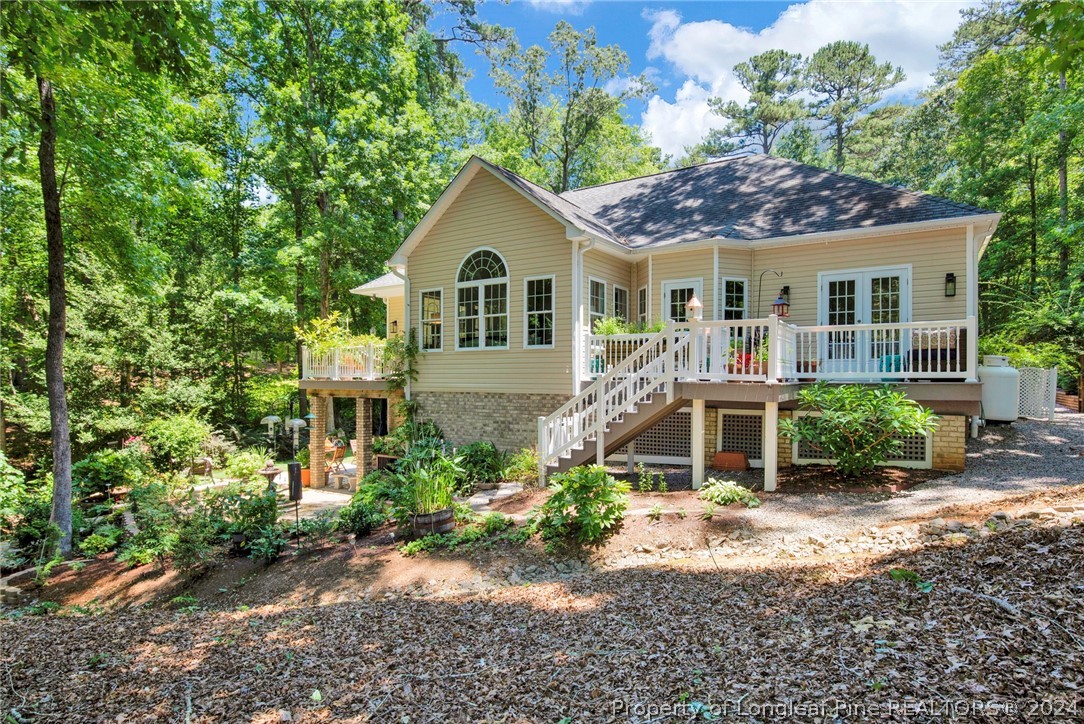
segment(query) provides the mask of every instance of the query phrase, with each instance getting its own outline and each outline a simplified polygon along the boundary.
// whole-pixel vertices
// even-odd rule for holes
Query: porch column
[[[313,396],[311,407],[312,412],[315,416],[310,427],[310,440],[309,444],[310,456],[310,486],[315,487],[323,487],[326,481],[325,458],[325,449],[327,414],[327,408],[326,399],[322,396]]]
[[[778,463],[778,402],[770,401],[765,403],[765,409],[763,421],[763,429],[762,448],[764,471],[764,489],[766,493],[776,491]]]
[[[389,435],[400,423],[399,416],[396,407],[402,399],[398,394],[393,393],[387,397],[387,430]]]
[[[635,472],[635,441],[631,441],[626,445],[627,459],[626,463],[627,467],[627,473],[632,474]]]
[[[704,482],[705,470],[705,399],[693,399],[692,404],[691,439],[692,473],[692,489],[699,489]]]
[[[356,401],[356,442],[355,460],[357,484],[370,472],[372,457],[372,400],[365,397],[359,397]]]

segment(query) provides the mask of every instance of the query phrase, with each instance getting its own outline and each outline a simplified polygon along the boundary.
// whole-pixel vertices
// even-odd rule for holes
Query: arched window
[[[456,288],[457,292],[456,339],[457,349],[508,348],[508,334],[509,278],[507,266],[502,258],[496,251],[489,249],[480,249],[468,255],[461,264],[457,274]]]

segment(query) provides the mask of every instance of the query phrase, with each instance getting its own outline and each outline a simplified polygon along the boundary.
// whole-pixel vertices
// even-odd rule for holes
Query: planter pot
[[[449,507],[433,513],[414,515],[411,519],[411,527],[413,532],[417,537],[436,533],[446,533],[452,531],[456,525],[453,508]]]
[[[380,454],[375,455],[376,463],[376,469],[381,470],[391,467],[399,460],[399,456]]]
[[[807,361],[798,363],[796,370],[799,375],[806,374],[816,373],[819,365],[818,361]],[[812,378],[803,378],[799,377],[799,382],[811,382],[816,381]]]
[[[306,467],[301,468],[301,478],[303,487],[310,487],[310,475],[311,471]]]

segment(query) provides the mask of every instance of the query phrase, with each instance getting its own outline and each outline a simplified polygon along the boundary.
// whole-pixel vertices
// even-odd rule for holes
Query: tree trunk
[[[330,304],[331,286],[330,282],[331,250],[331,215],[330,200],[326,192],[320,192],[317,196],[317,205],[324,228],[324,234],[321,240],[318,268],[320,297],[320,318],[327,318],[330,314]]]
[[[1059,248],[1059,285],[1067,286],[1071,249],[1073,242],[1068,233],[1068,150],[1067,135],[1063,127],[1059,132],[1059,195],[1061,238]],[[1065,96],[1066,86],[1066,72],[1062,70],[1059,77],[1059,88],[1063,97]]]
[[[1038,220],[1036,167],[1037,163],[1029,158],[1029,174],[1028,183],[1030,206],[1030,289],[1032,294],[1036,293],[1037,277],[1037,263],[1038,251],[1037,247],[1038,229]]]
[[[844,160],[843,122],[837,120],[835,132],[835,152],[836,172],[843,172]]]
[[[304,322],[304,264],[300,253],[296,265],[295,288],[295,309],[297,324],[301,326]],[[300,250],[303,240],[303,198],[302,191],[298,188],[290,188],[294,217],[295,242]],[[302,345],[300,340],[295,340],[295,357],[298,379],[302,378]],[[307,394],[304,389],[299,389],[299,406],[298,417],[303,418],[308,412]]]
[[[59,552],[63,554],[70,552],[72,545],[72,491],[69,423],[63,367],[63,354],[66,332],[65,249],[61,221],[60,200],[55,173],[56,134],[54,93],[50,82],[38,76],[41,116],[41,129],[38,155],[47,239],[49,314],[46,351],[46,385],[50,412],[53,461],[53,491],[51,520],[60,530]]]

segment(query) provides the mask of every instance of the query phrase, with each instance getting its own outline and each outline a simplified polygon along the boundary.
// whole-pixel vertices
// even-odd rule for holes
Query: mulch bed
[[[947,471],[920,469],[908,469],[889,467],[878,467],[872,472],[857,479],[843,479],[826,466],[814,465],[804,465],[779,469],[777,479],[777,491],[783,493],[794,493],[801,494],[834,492],[857,493],[885,493],[902,492],[916,485],[954,474]]]
[[[1084,526],[1037,527],[880,559],[838,560],[818,566],[777,564],[734,569],[663,567],[602,570],[565,581],[439,598],[395,596],[382,601],[346,596],[317,603],[294,603],[250,591],[251,608],[179,610],[156,606],[95,615],[29,616],[0,622],[0,707],[15,720],[248,722],[401,721],[554,721],[558,720],[691,721],[710,711],[722,720],[761,721],[791,718],[822,721],[911,720],[1080,720],[1084,682]],[[890,568],[909,568],[928,587],[889,576]]]

